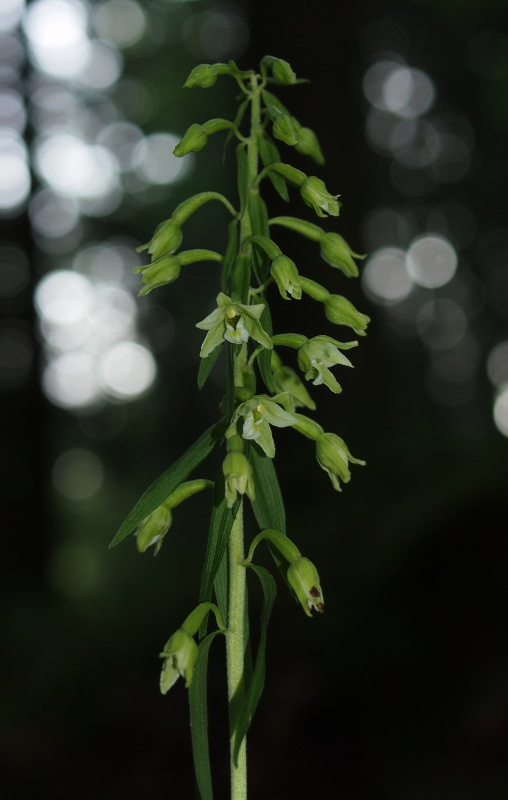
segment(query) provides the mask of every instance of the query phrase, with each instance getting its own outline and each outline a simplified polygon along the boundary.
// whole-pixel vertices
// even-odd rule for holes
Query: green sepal
[[[293,85],[297,83],[296,75],[287,61],[271,56],[264,56],[261,61],[261,64],[266,66],[271,70],[273,78],[276,82],[285,85]]]
[[[269,225],[280,225],[296,232],[314,241],[320,241],[324,234],[322,228],[315,224],[302,219],[288,216],[280,216],[269,219]]]
[[[110,548],[117,545],[136,528],[142,521],[165,501],[177,487],[213,450],[222,441],[226,425],[224,420],[220,420],[205,431],[176,462],[153,482],[141,497],[127,516],[110,544]]]
[[[256,574],[261,584],[263,595],[263,604],[260,622],[260,637],[251,680],[246,689],[245,697],[239,709],[237,718],[233,720],[234,741],[233,758],[237,765],[238,755],[242,742],[246,735],[264,687],[267,629],[276,593],[276,587],[274,579],[267,570],[259,566],[249,565],[250,569]]]
[[[202,389],[205,384],[223,349],[224,342],[215,348],[204,358],[200,360],[197,379],[198,388]]]
[[[291,116],[283,114],[278,114],[275,118],[272,127],[272,133],[275,138],[290,146],[294,146],[298,145],[299,139],[295,122]]]
[[[259,154],[264,167],[268,166],[273,163],[280,162],[280,155],[276,146],[270,138],[262,132],[258,139],[258,144]],[[271,171],[267,173],[270,180],[275,189],[284,201],[289,202],[289,195],[285,179],[280,175]]]

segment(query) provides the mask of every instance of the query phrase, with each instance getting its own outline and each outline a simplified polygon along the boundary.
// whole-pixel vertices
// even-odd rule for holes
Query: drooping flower
[[[346,350],[358,343],[356,342],[341,343],[326,336],[317,336],[307,341],[298,351],[298,364],[304,373],[307,380],[312,380],[314,385],[325,384],[333,393],[338,393],[342,390],[339,384],[328,368],[337,364],[352,367],[350,360],[340,352],[339,347]]]
[[[339,477],[345,484],[350,481],[349,463],[365,465],[365,461],[357,459],[353,457],[344,441],[337,435],[333,433],[324,433],[316,440],[316,456],[319,464],[328,474],[335,490],[341,491]]]
[[[324,301],[325,314],[328,320],[335,324],[347,326],[351,328],[359,335],[363,336],[370,320],[368,316],[359,312],[349,300],[342,296],[334,294],[330,294]]]
[[[140,296],[145,296],[155,288],[172,283],[179,277],[181,271],[182,263],[180,256],[176,255],[165,255],[150,264],[134,268],[134,273],[140,273],[143,286],[139,293]]]
[[[300,185],[300,190],[301,196],[306,205],[314,209],[317,215],[323,218],[329,215],[338,217],[341,205],[337,200],[340,195],[331,195],[327,190],[323,181],[315,176],[307,176]]]
[[[289,300],[288,294],[295,299],[300,299],[302,294],[298,272],[295,263],[287,256],[280,254],[272,262],[270,268],[270,273],[276,284],[283,299]]]
[[[259,320],[265,308],[264,304],[247,305],[235,302],[221,291],[217,297],[217,308],[203,320],[195,325],[200,329],[208,331],[199,354],[203,359],[216,347],[221,344],[224,339],[235,344],[247,342],[250,336],[268,350],[272,348],[270,337],[263,329]]]
[[[183,139],[173,148],[173,154],[177,157],[181,157],[191,152],[200,152],[206,145],[208,140],[208,136],[204,126],[197,124],[192,124],[185,133]]]
[[[246,456],[239,451],[233,450],[227,454],[222,467],[225,480],[225,493],[227,506],[230,508],[234,505],[238,493],[247,495],[251,500],[255,498],[255,490],[251,466]]]
[[[237,407],[233,420],[225,435],[229,438],[235,435],[237,423],[240,417],[244,418],[241,436],[247,440],[255,440],[268,457],[273,458],[275,454],[275,446],[270,426],[285,427],[295,424],[296,419],[293,415],[286,411],[276,402],[281,396],[277,395],[272,398],[266,395],[257,395]]]
[[[312,616],[312,609],[322,613],[324,604],[319,576],[316,568],[310,560],[302,556],[289,563],[287,571],[287,579],[296,596],[307,616]]]
[[[306,407],[310,409],[316,409],[315,403],[310,396],[305,386],[295,372],[290,368],[284,365],[276,353],[272,350],[272,373],[275,384],[279,392],[287,394],[289,402],[289,408],[291,412],[298,407]]]
[[[320,246],[320,254],[325,261],[332,266],[340,269],[347,277],[357,277],[359,273],[357,265],[353,259],[362,259],[366,256],[353,252],[343,237],[336,233],[328,233],[324,233],[319,242]]]
[[[156,544],[156,548],[155,552],[157,553],[161,546],[163,537],[167,534],[172,522],[172,516],[171,512],[165,505],[161,505],[145,518],[138,527],[136,533],[136,541],[138,552],[145,552],[148,547]]]
[[[173,634],[167,642],[161,655],[164,659],[160,680],[160,687],[161,693],[166,694],[180,676],[184,678],[187,689],[192,681],[193,671],[198,655],[198,646],[192,636],[184,630],[180,628]]]

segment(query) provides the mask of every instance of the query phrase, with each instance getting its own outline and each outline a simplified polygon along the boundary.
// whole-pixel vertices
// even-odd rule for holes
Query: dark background
[[[312,3],[258,0],[249,4],[192,3],[143,6],[148,14],[176,14],[175,7],[236,10],[250,27],[249,44],[236,58],[247,69],[267,53],[282,57],[312,83],[279,92],[297,118],[317,131],[328,163],[321,174],[345,203],[339,220],[325,223],[361,252],[368,248],[365,221],[377,206],[400,207],[414,215],[448,200],[468,204],[477,231],[458,261],[473,282],[478,311],[469,322],[481,352],[471,391],[449,402],[428,388],[429,352],[413,328],[364,295],[362,287],[329,270],[302,241],[280,235],[278,240],[302,271],[344,293],[372,318],[369,334],[354,353],[355,370],[341,376],[344,393],[335,397],[319,387],[313,392],[323,426],[344,437],[355,456],[366,459],[367,467],[352,467],[352,482],[337,496],[314,460],[312,446],[286,430],[276,432],[278,473],[287,505],[288,533],[320,568],[327,613],[308,621],[280,585],[269,636],[266,688],[249,737],[252,800],[287,800],[318,794],[356,800],[369,796],[389,800],[502,800],[508,793],[508,673],[506,501],[506,441],[492,420],[493,389],[485,371],[488,351],[506,335],[507,309],[502,292],[493,293],[478,244],[492,230],[506,232],[508,44],[494,80],[471,69],[470,42],[482,31],[506,32],[507,3],[498,1]],[[192,326],[207,313],[218,284],[208,265],[190,268],[174,286],[159,291],[144,315],[145,334],[155,342],[157,321],[172,313],[177,334],[157,355],[159,374],[155,388],[139,399],[74,414],[56,407],[42,394],[36,357],[28,378],[2,394],[4,515],[1,624],[2,724],[0,755],[6,799],[50,791],[54,798],[191,798],[193,787],[186,691],[179,684],[163,699],[157,691],[160,647],[196,602],[207,524],[208,498],[201,495],[178,514],[158,559],[137,555],[132,538],[108,552],[108,541],[141,492],[217,417],[221,388],[217,380],[204,401],[194,386],[200,335]],[[453,184],[437,182],[420,195],[404,196],[392,182],[387,158],[370,148],[365,135],[366,102],[361,81],[376,52],[395,52],[408,63],[432,76],[442,104],[467,116],[476,135],[470,169]],[[173,36],[169,24],[149,52],[125,51],[125,72],[147,83],[156,100],[143,128],[183,132],[190,123],[232,113],[233,90],[226,79],[207,92],[180,90],[191,67],[207,59]],[[221,169],[221,144],[214,141],[200,154],[190,179],[137,205],[127,202],[115,213],[86,222],[88,241],[128,235],[133,248],[188,194],[210,188],[235,193],[231,158]],[[56,491],[51,475],[56,458],[68,448],[89,448],[100,458],[105,470],[101,489],[88,499],[73,502]],[[227,796],[226,707],[220,646],[216,647],[211,661],[210,694],[211,744],[218,798]],[[25,247],[33,263],[33,287],[49,267],[62,265],[33,240],[28,215],[22,212],[4,221],[5,239]],[[273,302],[279,328],[318,334],[324,323],[313,305]],[[222,247],[224,216],[215,208],[202,212],[200,227],[189,224],[189,246]],[[4,319],[20,318],[41,348],[28,290],[17,306],[5,307]],[[285,213],[284,204],[266,189],[273,213]]]

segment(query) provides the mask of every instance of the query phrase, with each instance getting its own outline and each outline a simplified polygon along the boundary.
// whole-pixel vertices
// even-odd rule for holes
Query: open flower
[[[345,483],[350,481],[349,463],[365,465],[365,461],[357,459],[353,457],[344,441],[337,435],[333,433],[324,433],[316,440],[316,456],[319,464],[328,474],[335,490],[341,491],[339,478]]]
[[[198,646],[192,636],[183,629],[178,629],[170,638],[166,644],[161,655],[164,659],[160,680],[160,690],[164,695],[173,686],[177,679],[181,676],[185,679],[185,684],[187,688],[190,686],[194,668],[198,655]]]
[[[337,199],[340,195],[331,195],[327,190],[323,181],[315,176],[307,176],[300,185],[300,190],[301,196],[305,204],[313,208],[317,215],[324,218],[328,215],[335,216],[339,216],[340,204]]]
[[[319,576],[316,568],[310,560],[302,556],[300,556],[289,564],[287,572],[287,579],[296,596],[307,616],[312,616],[312,608],[321,613],[324,605]]]
[[[226,438],[230,438],[236,434],[236,426],[240,417],[244,418],[242,433],[243,438],[249,440],[255,440],[268,457],[273,458],[275,454],[275,446],[270,426],[285,427],[295,424],[297,420],[293,415],[286,411],[275,401],[281,397],[277,395],[272,398],[266,395],[257,395],[237,407],[232,423],[226,432]]]
[[[199,354],[203,359],[216,347],[221,344],[224,339],[235,344],[247,342],[250,336],[268,350],[272,348],[270,337],[263,329],[259,321],[265,307],[264,304],[247,305],[235,302],[221,291],[217,297],[217,308],[203,320],[197,323],[196,327],[208,331]]]
[[[238,451],[233,450],[227,454],[222,467],[225,480],[225,493],[227,506],[230,508],[234,505],[238,493],[247,495],[251,500],[255,498],[255,491],[251,465],[245,455]]]
[[[273,350],[271,363],[273,379],[276,386],[279,391],[285,393],[288,397],[288,402],[287,406],[291,412],[298,407],[306,407],[314,410],[316,407],[305,386],[295,372],[290,368],[284,365]]]
[[[314,385],[324,384],[334,393],[341,393],[341,387],[328,368],[337,364],[341,364],[349,367],[353,366],[349,359],[340,352],[339,348],[348,349],[358,342],[341,343],[326,336],[317,336],[307,341],[298,351],[298,364],[304,373],[307,380],[312,380]]]

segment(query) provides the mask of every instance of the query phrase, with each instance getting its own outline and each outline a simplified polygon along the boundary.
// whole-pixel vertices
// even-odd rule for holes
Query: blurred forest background
[[[202,495],[179,511],[158,558],[137,554],[133,538],[108,551],[115,530],[140,494],[218,415],[221,375],[200,395],[195,382],[201,333],[193,325],[211,310],[219,282],[211,264],[188,266],[177,283],[138,301],[137,248],[183,198],[207,188],[235,196],[232,150],[223,166],[220,134],[201,153],[176,160],[171,149],[191,123],[234,114],[234,82],[222,78],[210,91],[181,89],[196,63],[235,59],[243,69],[256,66],[265,53],[286,59],[308,83],[278,92],[301,123],[317,131],[327,161],[325,173],[299,157],[291,162],[321,176],[344,203],[340,219],[324,222],[367,256],[357,284],[330,270],[301,238],[278,235],[278,240],[304,273],[349,296],[373,321],[353,358],[356,369],[340,375],[343,395],[314,390],[324,427],[344,437],[354,455],[367,461],[338,496],[305,444],[289,430],[277,431],[277,470],[287,502],[289,533],[320,569],[327,613],[307,621],[281,585],[269,637],[266,689],[250,735],[251,800],[286,800],[319,795],[354,800],[504,800],[508,795],[508,590],[507,501],[508,407],[508,159],[508,3],[504,0],[366,0],[322,3],[282,0],[33,0],[3,0],[0,9],[0,375],[2,426],[3,541],[1,563],[1,676],[0,787],[5,800],[49,793],[56,800],[194,797],[186,691],[179,684],[163,699],[158,692],[159,650],[196,601],[210,501]],[[225,696],[221,647],[214,647],[211,660],[210,711],[217,797],[226,797]],[[185,227],[186,246],[219,249],[225,244],[225,213],[211,203]],[[279,326],[333,334],[311,301],[279,302]],[[287,212],[283,202],[266,188],[272,214]],[[296,197],[291,213],[313,218]],[[216,461],[203,476],[215,477]]]

